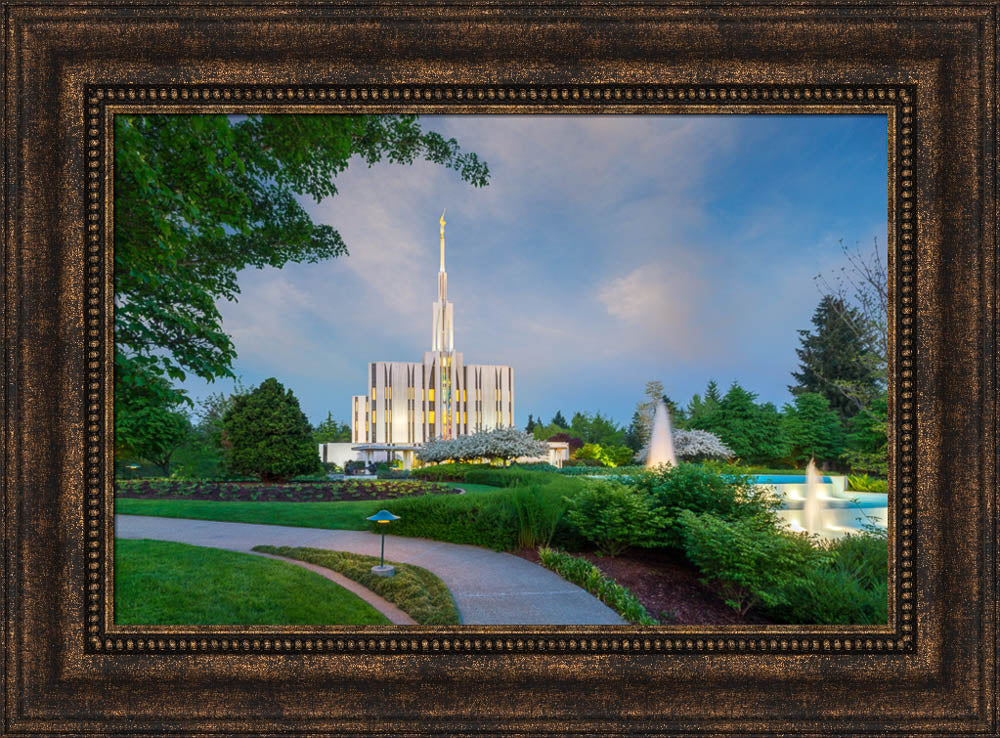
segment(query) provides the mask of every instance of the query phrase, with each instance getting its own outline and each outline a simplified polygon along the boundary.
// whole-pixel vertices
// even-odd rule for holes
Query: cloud
[[[554,403],[519,406],[518,413],[597,409],[630,416],[634,401],[620,399],[651,377],[701,392],[708,377],[777,377],[771,390],[761,383],[761,393],[781,394],[794,360],[795,330],[806,327],[819,296],[811,276],[840,262],[838,237],[852,243],[872,231],[885,238],[878,210],[853,192],[878,174],[859,168],[865,152],[854,138],[833,158],[801,134],[814,130],[800,121],[799,137],[789,137],[783,115],[767,119],[765,126],[752,116],[543,116],[424,116],[420,121],[488,161],[493,178],[487,188],[473,188],[452,171],[426,162],[368,167],[356,159],[337,179],[339,195],[319,203],[303,202],[313,219],[338,229],[351,254],[331,261],[240,274],[240,303],[219,305],[239,353],[237,372],[297,377],[295,389],[312,418],[346,406],[350,395],[364,390],[364,364],[374,360],[419,360],[431,341],[430,307],[436,292],[439,214],[447,206],[449,296],[455,306],[456,346],[470,363],[508,363],[515,367],[519,398]],[[810,146],[809,172],[831,172],[814,183],[794,166],[800,141]]]
[[[641,265],[628,272],[611,278],[597,290],[597,299],[614,321],[615,344],[624,350],[640,350],[657,355],[668,354],[676,361],[689,362],[711,353],[713,343],[705,340],[707,332],[701,320],[705,315],[710,286],[701,275],[698,263],[688,255],[684,258],[663,259]]]

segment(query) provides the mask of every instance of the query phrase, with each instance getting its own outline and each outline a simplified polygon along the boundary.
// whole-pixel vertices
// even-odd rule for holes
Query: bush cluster
[[[569,550],[579,550],[586,544],[577,530],[565,517],[566,498],[574,496],[585,484],[580,480],[566,479],[556,473],[518,468],[498,468],[485,465],[466,465],[450,464],[418,471],[457,467],[458,474],[443,478],[498,487],[497,491],[456,496],[443,496],[440,501],[412,504],[413,500],[395,500],[386,508],[403,519],[392,524],[394,534],[483,546],[497,550],[512,550],[518,548],[533,548],[539,545],[558,545]],[[420,475],[430,479],[442,479],[438,474]]]
[[[687,558],[703,573],[705,583],[713,587],[728,605],[744,615],[758,603],[773,609],[787,603],[786,591],[802,586],[809,571],[827,565],[831,559],[822,549],[813,545],[805,535],[788,533],[777,529],[772,519],[760,516],[727,519],[711,513],[696,513],[684,509],[678,516]]]
[[[764,489],[752,483],[748,477],[736,475],[721,475],[701,465],[683,463],[676,466],[647,471],[631,478],[635,489],[650,496],[654,508],[659,512],[667,526],[661,539],[664,545],[679,548],[683,546],[683,532],[678,518],[682,511],[712,514],[725,520],[760,518],[776,525],[776,509],[780,502]]]
[[[598,467],[582,465],[569,465],[565,462],[564,465],[559,471],[562,475],[571,476],[592,475],[611,476],[628,475],[641,473],[645,471],[645,467],[637,465],[621,466],[612,468],[606,467]]]
[[[631,546],[656,546],[662,539],[662,534],[669,524],[668,520],[653,507],[650,497],[635,489],[616,483],[602,480],[581,490],[573,497],[565,498],[568,519],[584,537],[593,542],[602,555],[615,556]]]
[[[884,624],[888,622],[888,548],[886,530],[873,530],[857,534],[849,535],[824,545],[825,552],[831,558],[826,565],[809,568],[801,576],[788,580],[781,591],[781,603],[761,608],[771,617],[782,622],[809,624]]]
[[[427,538],[439,541],[475,545],[500,551],[515,549],[517,542],[517,528],[513,511],[507,501],[508,493],[499,490],[495,492],[448,496],[429,496],[421,500],[413,499],[399,499],[386,503],[385,508],[401,518],[391,524],[391,533],[395,535]],[[374,532],[377,524],[371,523],[371,528]]]

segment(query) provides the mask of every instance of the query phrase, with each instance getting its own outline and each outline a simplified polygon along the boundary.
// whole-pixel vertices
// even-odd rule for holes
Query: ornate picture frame
[[[998,245],[996,105],[998,5],[605,5],[526,3],[511,8],[479,0],[463,4],[169,5],[5,4],[4,501],[5,733],[389,733],[865,733],[997,734],[996,262]],[[113,140],[115,114],[247,112],[562,114],[885,114],[888,121],[890,326],[889,623],[885,626],[200,626],[115,626],[113,618]]]

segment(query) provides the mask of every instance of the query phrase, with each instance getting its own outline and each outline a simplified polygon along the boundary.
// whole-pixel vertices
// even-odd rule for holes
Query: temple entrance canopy
[[[408,470],[413,468],[416,452],[420,446],[395,444],[371,443],[366,443],[352,446],[352,450],[361,452],[363,461],[367,464],[383,461],[390,465],[397,457],[402,460],[404,469]]]

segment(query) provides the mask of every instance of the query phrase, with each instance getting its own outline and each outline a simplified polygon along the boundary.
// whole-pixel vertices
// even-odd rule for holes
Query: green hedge
[[[654,625],[659,624],[650,615],[632,592],[603,575],[600,570],[585,559],[574,557],[562,552],[543,547],[538,550],[542,565],[554,571],[564,578],[588,591],[617,612],[630,623],[641,625]]]
[[[401,517],[390,525],[392,534],[482,546],[500,551],[535,547],[539,545],[557,545],[565,549],[577,551],[586,547],[586,541],[565,516],[566,499],[575,496],[587,483],[547,472],[513,471],[509,470],[496,470],[500,475],[489,479],[509,485],[496,490],[473,494],[433,496],[386,501],[384,508]],[[468,483],[474,483],[470,471]]]
[[[558,472],[567,476],[590,476],[594,475],[609,476],[638,474],[646,471],[645,466],[628,465],[613,467],[573,466],[565,466]]]
[[[495,468],[488,464],[477,464],[453,463],[451,464],[440,464],[423,467],[411,471],[413,478],[442,482],[455,482],[472,481],[466,479],[467,472],[474,470],[487,470]]]
[[[474,494],[434,496],[386,501],[383,507],[401,518],[391,523],[388,530],[393,535],[427,538],[447,542],[475,545],[502,551],[514,549],[517,543],[517,531],[514,512],[506,501],[508,493],[499,491]],[[377,524],[372,523],[370,528],[374,531]]]

